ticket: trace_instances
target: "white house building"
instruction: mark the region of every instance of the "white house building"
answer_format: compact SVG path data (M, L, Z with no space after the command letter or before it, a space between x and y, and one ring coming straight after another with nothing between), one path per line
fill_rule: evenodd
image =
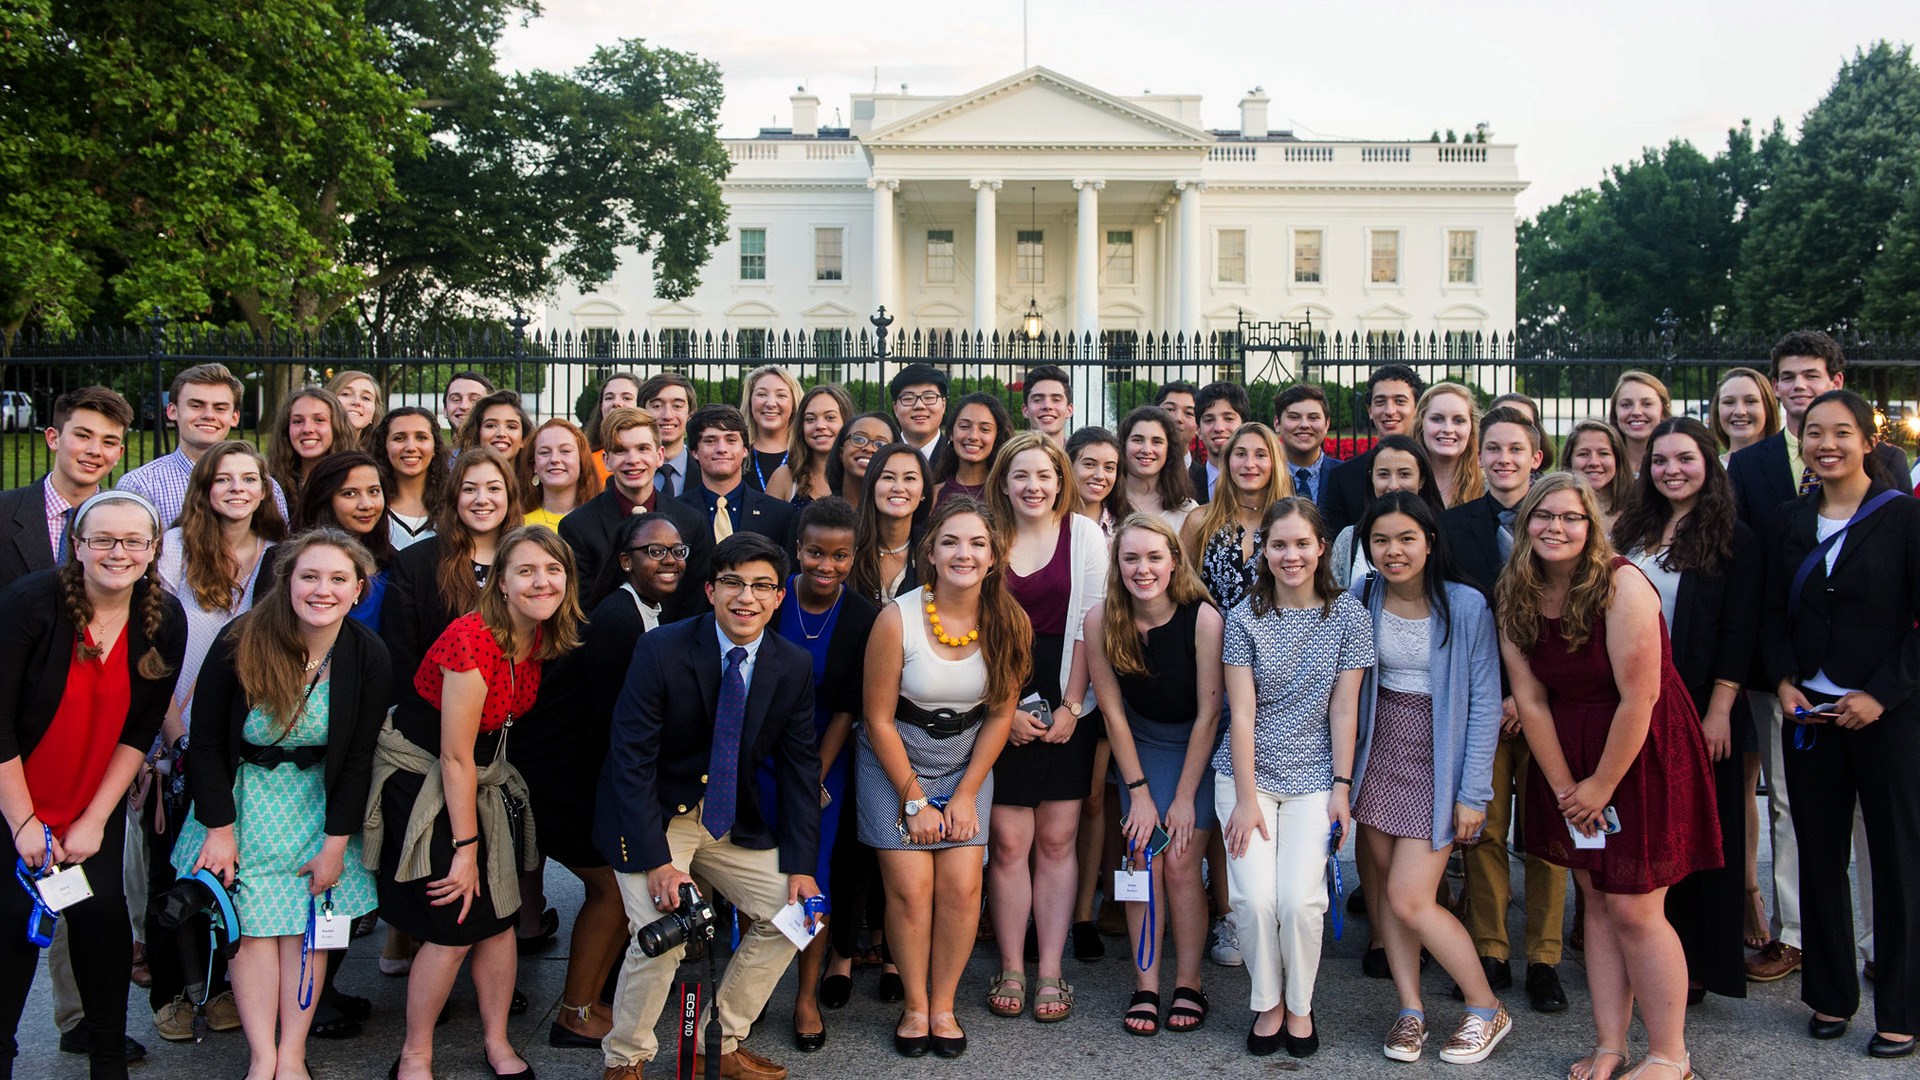
M725 183L730 237L714 251L695 294L678 303L656 300L646 260L633 259L596 291L561 290L545 310L545 328L596 337L642 331L799 331L804 335L864 329L868 315L884 304L907 329L1014 333L1034 305L1049 331L1120 335L1233 329L1240 318L1295 321L1310 317L1316 329L1349 333L1506 331L1515 324L1515 196L1524 189L1511 144L1306 139L1269 127L1269 98L1257 88L1240 101L1238 129L1207 129L1197 94L1116 95L1038 67L959 95L855 94L846 127L822 127L819 98L802 91L791 96L792 127L725 141L734 166Z

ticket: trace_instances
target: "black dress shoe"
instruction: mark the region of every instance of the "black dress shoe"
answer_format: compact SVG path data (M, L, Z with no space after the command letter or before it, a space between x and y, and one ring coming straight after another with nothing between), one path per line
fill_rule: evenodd
M1091 921L1073 923L1070 930L1070 937L1073 953L1076 959L1082 962L1097 962L1105 957L1106 951L1104 944L1101 940L1096 923Z
M497 1080L538 1080L531 1064L524 1070L512 1073L501 1073L494 1069L490 1061L483 1055L483 1063L486 1067L489 1074Z
M1850 1019L1824 1020L1816 1015L1808 1017L1808 1034L1813 1038L1821 1040L1833 1040L1842 1037L1847 1031L1850 1023Z
M826 1040L826 1033L824 1029L816 1032L802 1032L797 1030L793 1031L793 1041L796 1048L803 1052L814 1052L823 1048Z
M1491 990L1497 993L1512 986L1511 967L1509 961L1482 956L1479 959ZM1465 1001L1465 993L1457 983L1452 986L1450 993L1455 1001Z
M555 1021L550 1024L548 1043L550 1047L573 1049L598 1049L602 1047L602 1040L576 1032Z
M1391 977L1390 965L1384 948L1370 948L1364 953L1361 963L1361 971L1365 977L1375 979L1386 979Z
M883 972L879 981L878 995L880 1000L884 1002L899 1002L904 1000L904 984L898 972Z
M79 1027L70 1031L62 1032L59 1039L59 1048L62 1052L79 1055L88 1054L86 1035ZM147 1055L147 1048L129 1035L124 1040L125 1061L130 1064L143 1060Z
M1348 914L1363 917L1367 914L1367 901L1362 887L1356 886L1348 895L1346 902L1346 910Z
M510 1000L509 1014L513 1016L523 1015L530 1009L530 1003L525 993L516 988Z
M1270 1035L1261 1035L1257 1033L1258 1015L1256 1013L1254 1023L1250 1026L1246 1041L1246 1048L1250 1055L1261 1057L1270 1056L1276 1053L1282 1046L1284 1034L1284 1026L1278 1031Z
M1551 1014L1565 1012L1568 1007L1568 1001L1561 981L1554 966L1542 963L1533 963L1528 966L1525 982L1525 987L1532 1009L1537 1012Z
M904 1057L913 1058L923 1057L929 1052L932 1040L930 1034L923 1034L916 1036L901 1035L897 1030L894 1036L894 1045L897 1053Z
M964 1054L967 1044L967 1038L964 1033L956 1037L946 1037L934 1035L929 1035L931 1050L934 1056L947 1059L956 1058Z
M1916 1048L1916 1039L1910 1037L1905 1040L1893 1040L1876 1033L1868 1043L1868 1053L1873 1058L1898 1058L1912 1055Z
M1024 944L1024 956L1026 961L1031 963L1039 961L1039 947L1037 937L1037 930L1034 924L1029 923L1026 930Z
M1292 1057L1299 1059L1310 1057L1319 1049L1320 1044L1316 1023L1307 1037L1296 1037L1290 1034L1283 1025L1281 1032L1288 1054ZM1311 1024L1314 1020L1310 1012L1308 1018Z
M847 975L828 975L822 979L819 988L818 997L822 1006L829 1009L838 1009L847 1005L850 1001L852 989L852 978Z

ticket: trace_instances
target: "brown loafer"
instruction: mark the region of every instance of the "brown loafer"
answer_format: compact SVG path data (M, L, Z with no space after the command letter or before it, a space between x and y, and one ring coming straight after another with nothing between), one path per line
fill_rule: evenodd
M740 1046L735 1051L723 1054L720 1059L719 1075L725 1080L785 1080L788 1074L787 1068ZM705 1056L696 1055L694 1067L696 1074L703 1074L705 1067Z
M1802 967L1802 951L1779 940L1770 941L1762 950L1746 960L1746 978L1753 982L1771 982L1781 979Z
M604 1067L603 1080L643 1080L643 1063L632 1063L634 1064L608 1065Z

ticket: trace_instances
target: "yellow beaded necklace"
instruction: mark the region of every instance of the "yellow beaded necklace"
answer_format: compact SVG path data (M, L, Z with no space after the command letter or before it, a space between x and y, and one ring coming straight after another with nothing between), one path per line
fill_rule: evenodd
M944 630L933 599L932 589L923 589L923 597L925 601L925 607L935 637L941 644L954 648L963 647L979 639L979 630L977 626L958 638L949 637Z

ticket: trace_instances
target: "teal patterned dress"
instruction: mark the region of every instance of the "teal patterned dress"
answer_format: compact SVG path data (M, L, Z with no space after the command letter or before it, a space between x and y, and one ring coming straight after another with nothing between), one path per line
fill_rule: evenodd
M270 769L242 761L235 782L237 872L235 903L245 937L303 935L307 924L309 886L298 872L322 849L326 798L324 763L303 770L288 761ZM355 918L377 907L374 877L361 865L361 840L357 833L348 840L341 879L331 892L334 914ZM309 697L299 722L278 744L285 747L322 746L328 742L330 680L319 683ZM190 873L208 831L195 816L188 816L171 858L177 873ZM242 737L259 746L276 742L273 720L256 707L246 717Z

